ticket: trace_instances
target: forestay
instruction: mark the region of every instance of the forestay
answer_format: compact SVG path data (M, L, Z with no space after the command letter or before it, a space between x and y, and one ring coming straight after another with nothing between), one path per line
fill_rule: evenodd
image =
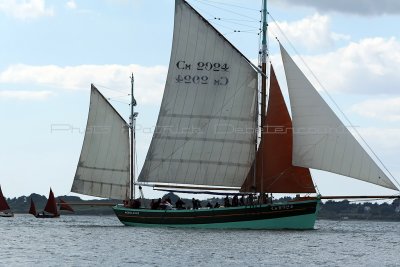
M77 193L100 197L118 199L126 199L129 191L129 136L128 125L96 88L92 85L91 92L89 114L83 145L78 165L71 191Z
M367 153L327 104L308 80L281 45L281 52L288 85L293 120L294 132L293 155L293 165L323 170L351 177L388 188L398 190L397 188Z
M254 159L255 149L255 129L257 85L258 81L256 72L250 65L245 57L236 49L186 2L181 0L177 0L175 6L175 18L173 42L168 75L156 128L144 165L138 180L142 182L155 182L185 184L241 187Z

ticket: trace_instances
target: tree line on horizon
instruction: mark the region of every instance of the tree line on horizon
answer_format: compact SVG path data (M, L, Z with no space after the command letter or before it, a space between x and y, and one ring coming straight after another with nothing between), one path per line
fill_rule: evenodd
M318 219L324 219L341 220L345 219L364 220L373 220L400 221L400 199L396 199L389 203L385 202L380 204L371 202L355 202L346 200L340 201L334 201L330 200L321 204ZM14 213L28 213L31 198L33 199L38 210L42 210L46 204L47 200L46 196L33 193L29 196L23 196L16 198L8 198L7 201ZM68 213L68 215L110 215L114 214L110 206L96 206L85 205L81 206L73 206L75 213L73 214ZM115 202L116 203L121 203L121 201L105 199L106 200L83 200L79 197L75 196L57 196L56 200L62 199L67 202L80 203L95 203L97 204ZM200 200L201 207L205 207L209 201L214 206L217 202L223 206L224 201L224 197L214 197L204 200ZM170 198L174 205L179 197L171 192L163 196L162 199ZM150 207L151 199L141 199L142 207ZM186 208L191 208L192 204L192 199L181 198L185 203ZM290 196L280 199L275 199L274 202L278 202L281 200L291 200Z

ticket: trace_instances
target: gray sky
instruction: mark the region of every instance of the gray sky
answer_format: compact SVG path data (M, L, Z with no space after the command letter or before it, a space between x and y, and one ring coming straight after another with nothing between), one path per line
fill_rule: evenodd
M375 15L392 14L400 14L400 1L394 0L275 0L272 2L279 3L289 5L302 6L315 8L320 12L328 12L332 11L367 16Z

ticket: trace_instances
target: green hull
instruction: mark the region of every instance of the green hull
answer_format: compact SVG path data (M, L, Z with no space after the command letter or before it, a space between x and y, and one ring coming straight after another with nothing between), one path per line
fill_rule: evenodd
M113 209L117 216L123 224L127 226L146 227L166 227L189 228L216 229L272 229L270 230L284 229L303 230L314 229L316 219L320 200L308 200L310 201L280 203L251 207L225 208L197 210L166 210L166 211L142 209L131 209L116 205Z
M316 214L311 214L309 215L303 215L283 218L273 219L258 220L254 221L232 222L223 223L201 224L148 224L127 222L123 222L126 226L147 227L168 227L189 228L212 229L252 229L277 230L281 229L304 230L309 230L314 229L316 218Z

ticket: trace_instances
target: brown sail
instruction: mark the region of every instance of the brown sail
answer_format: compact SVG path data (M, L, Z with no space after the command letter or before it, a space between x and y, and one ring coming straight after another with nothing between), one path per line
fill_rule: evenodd
M6 201L5 197L4 197L0 186L0 211L10 210L10 208L7 202Z
M256 171L254 179L254 163L240 191L249 192L286 193L315 193L315 189L309 169L295 166L292 165L292 151L293 141L292 122L281 91L272 66L271 64L270 81L270 91L267 112L267 114L262 124L263 131L261 137L261 141L256 156Z
M70 205L66 202L64 200L60 199L60 210L64 210L72 212L74 212L74 211Z
M34 215L36 218L37 214L37 213L35 205L32 198L31 197L31 202L30 206L29 213L30 214Z
M46 205L44 209L44 211L45 211L52 214L56 215L58 214L57 205L54 195L51 189L50 190L49 197Z

